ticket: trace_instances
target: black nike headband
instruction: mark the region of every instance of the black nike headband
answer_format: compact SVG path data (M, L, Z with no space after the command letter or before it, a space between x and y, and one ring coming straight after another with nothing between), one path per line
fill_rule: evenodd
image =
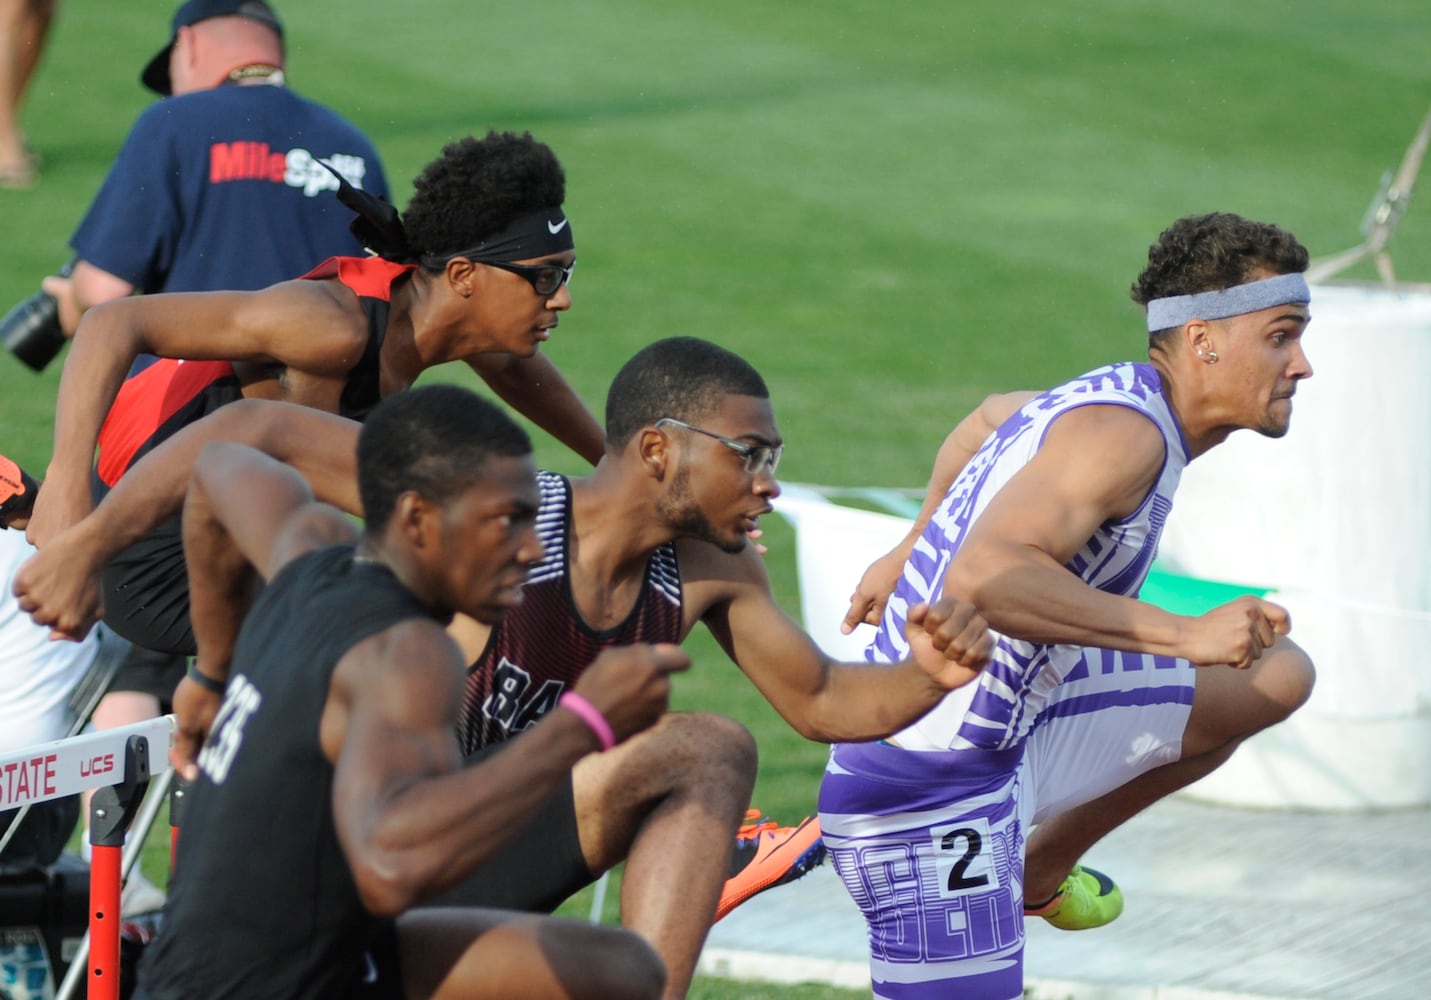
M450 259L461 256L477 262L485 261L507 262L545 257L575 249L570 222L560 207L537 211L517 218L500 231L492 234L472 248L439 254L430 253L422 255L421 264L431 269L440 268Z

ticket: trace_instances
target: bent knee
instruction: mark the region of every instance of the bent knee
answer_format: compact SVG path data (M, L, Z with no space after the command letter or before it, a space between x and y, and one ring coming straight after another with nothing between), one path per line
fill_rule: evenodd
M1308 700L1315 684L1315 667L1309 655L1299 645L1282 635L1265 654L1257 672L1255 686L1282 712L1281 719L1288 717Z
M652 946L637 934L622 930L612 932L589 957L588 971L573 995L584 1000L643 1000L661 998L665 987L666 970L663 962Z
M1310 657L1297 645L1285 637L1280 637L1251 668L1243 670L1224 665L1198 668L1192 711L1184 736L1184 755L1197 755L1241 740L1285 720L1307 701L1314 685L1315 671Z
M665 990L666 972L664 963L651 945L635 934L630 934L622 947L615 950L614 956L621 975L620 988L611 996L639 998L659 998Z
M564 996L576 1000L656 1000L665 991L665 963L646 939L622 927L601 927L557 917L518 917L536 930L542 959L548 962Z
M758 750L753 736L743 724L729 717L705 712L681 712L667 715L662 750L670 754L673 763L678 763L690 772L717 771L743 777L753 786L758 766Z

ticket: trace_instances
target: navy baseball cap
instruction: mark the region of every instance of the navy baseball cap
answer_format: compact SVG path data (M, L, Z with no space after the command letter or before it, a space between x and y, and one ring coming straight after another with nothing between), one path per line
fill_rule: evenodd
M156 93L167 96L173 93L169 70L170 54L180 28L190 26L211 18L223 16L240 16L263 23L273 29L282 40L283 28L276 14L269 5L261 0L190 0L178 8L173 18L170 42L149 61L141 75L141 82Z

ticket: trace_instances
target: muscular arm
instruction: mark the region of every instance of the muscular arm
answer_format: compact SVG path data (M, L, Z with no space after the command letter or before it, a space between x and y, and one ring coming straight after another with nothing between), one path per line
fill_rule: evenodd
M61 379L56 406L54 453L28 531L31 541L40 546L89 512L89 477L99 430L134 359L144 353L169 358L277 363L318 375L339 375L350 368L361 352L363 333L324 282L289 282L256 292L186 293L132 297L90 309L78 327Z
M1182 619L1147 603L1096 590L1064 567L1103 523L1127 516L1141 504L1156 481L1164 461L1164 439L1151 420L1125 407L1099 405L1076 408L1054 421L1038 454L997 493L971 530L946 575L945 586L975 602L996 630L1031 641L1133 649L1158 654L1184 655Z
M461 655L434 622L412 620L356 645L337 665L319 730L324 752L335 765L333 805L339 838L365 904L373 913L391 915L460 881L501 847L567 775L577 760L599 747L591 729L571 711L552 711L497 754L464 768L452 733L465 670ZM663 712L669 692L668 671L686 667L687 657L674 646L630 646L605 651L578 682L578 690L603 712L619 739L648 726Z
M191 620L198 652L194 670L220 684L228 680L235 642L258 574L267 580L287 562L316 547L353 539L357 529L334 508L312 502L312 494L297 472L249 448L229 443L214 443L199 455L185 502L183 526L185 558L189 579ZM172 696L178 727L170 754L174 767L190 781L198 776L196 758L220 706L221 694L186 677Z
M147 455L106 496L93 513L108 538L117 535L122 541L107 540L103 545L113 555L142 536L181 507L197 458L208 443L225 442L244 445L300 472L315 498L350 514L362 514L356 475L356 448L361 425L353 420L295 404L266 400L242 400L221 408L177 433Z
M844 634L850 634L859 623L879 624L889 597L895 588L917 540L948 493L958 475L992 432L1020 408L1039 393L1031 391L1017 391L1009 393L989 395L978 407L959 422L946 438L937 453L926 494L919 512L905 537L888 553L875 560L862 576L851 598L851 603L841 627Z
M356 441L360 425L347 419L305 407L275 401L243 400L222 408L178 432L134 465L90 514L49 542L17 574L15 588L37 623L51 627L56 635L80 639L100 616L99 572L102 566L181 509L196 459L206 444L225 441L248 445L300 471L316 498L353 514L361 513L356 484Z
M973 680L993 648L983 623L968 605L951 601L937 612L936 624L944 626L953 642L936 647L920 616L911 616L910 638L915 657L892 665L835 662L774 602L761 560L751 550L731 557L703 543L683 542L681 552L682 578L688 601L707 606L703 619L730 656L778 712L799 733L809 739L826 742L878 739L895 733L928 712L948 690Z
M418 900L453 885L492 855L556 788L579 758L597 748L592 732L571 712L553 711L496 756L464 770L453 732L453 707L460 703L463 665L458 654L434 623L411 621L356 646L338 665L320 730L326 752L337 766L332 799L339 837L366 905L377 914L398 914Z
M539 352L528 358L507 354L484 354L468 359L468 363L496 394L511 406L593 465L599 461L605 450L605 436L602 428L549 357Z
M267 580L293 559L321 545L356 539L356 528L334 508L313 502L312 492L297 471L247 447L230 443L216 443L206 446L195 463L184 506L183 533L186 566L190 583L191 619L203 673L218 680L227 679L235 639L245 613L254 573Z

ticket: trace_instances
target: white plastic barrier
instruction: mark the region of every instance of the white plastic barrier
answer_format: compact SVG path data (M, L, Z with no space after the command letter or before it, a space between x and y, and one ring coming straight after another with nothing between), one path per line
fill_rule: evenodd
M1431 301L1429 294L1350 286L1319 286L1313 289L1312 316L1304 342L1315 374L1298 388L1289 435L1275 441L1242 431L1188 466L1163 537L1159 560L1184 575L1259 584L1292 613L1294 639L1313 656L1319 674L1311 701L1288 722L1249 741L1228 764L1193 789L1195 795L1229 803L1338 809L1403 807L1431 803L1431 530Z
M862 661L864 650L874 636L873 626L860 626L848 637L839 629L849 606L849 599L869 562L891 549L907 532L911 519L846 507L826 501L820 494L797 484L782 484L783 494L776 502L776 510L795 525L802 614L806 630L826 653L842 661Z

